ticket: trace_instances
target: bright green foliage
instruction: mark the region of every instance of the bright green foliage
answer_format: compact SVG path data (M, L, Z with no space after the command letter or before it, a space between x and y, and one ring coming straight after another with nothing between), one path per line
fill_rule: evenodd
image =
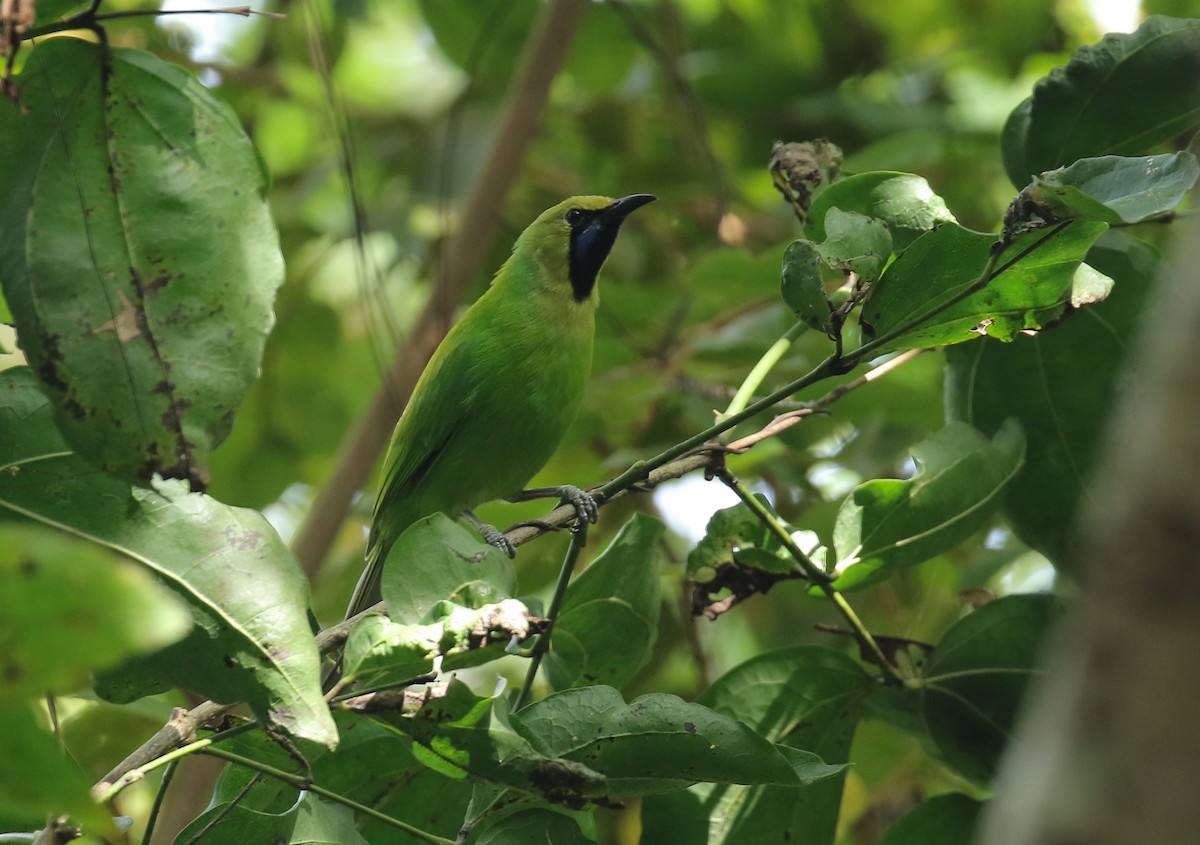
M1002 493L1024 463L1025 437L1016 423L1005 423L990 441L968 425L952 423L910 450L918 471L911 480L874 479L857 487L839 509L833 538L836 554L834 586L841 590L856 589L890 576L895 569L918 564L958 545L988 523L991 514L1000 504Z
M434 514L409 527L393 545L382 584L383 595L391 620L403 623L424 623L433 609L443 600L466 607L475 608L510 597L516 588L516 574L512 562L496 548L480 541L474 534L442 514Z
M1101 38L1075 3L912 1L901 14L875 0L741 0L560 4L529 0L350 0L277 19L221 16L235 42L217 61L193 52L181 18L105 20L108 48L73 34L24 44L15 61L21 108L2 100L0 283L17 327L0 333L0 561L16 588L0 591L5 686L0 758L23 763L0 780L0 831L32 830L60 811L104 835L110 810L130 813L138 842L161 767L98 812L85 791L185 702L177 691L122 706L74 696L98 670L102 693L122 701L171 687L246 705L199 732L244 761L224 769L205 813L170 841L229 841L635 845L854 845L968 842L1042 650L1072 596L1049 593L1076 560L1073 519L1105 454L1104 427L1132 383L1127 370L1164 245L1184 227L1194 182L1200 21L1152 17L1134 34ZM310 526L342 524L347 460L366 475L359 424L390 361L430 324L419 318L428 301L461 326L436 358L381 480L385 492L372 547L386 609L314 639L318 624L337 622L360 571L376 481L366 482L330 553L312 553ZM494 504L544 466L534 484L609 485L597 525L573 537L562 582L564 534L524 543L515 563L451 518L468 505L497 526L541 518L551 503ZM646 190L662 198L625 229L603 272L603 296L574 301L562 198ZM440 286L458 233L484 248L463 312ZM545 9L581 9L577 30L555 33L566 59L525 55ZM734 396L778 398L721 435L728 453L711 436ZM699 541L708 495L735 477L757 500L716 511ZM554 75L545 109L523 101L517 67ZM530 145L491 157L511 102ZM767 162L777 139L833 155ZM41 0L35 27L90 4ZM65 757L37 700L54 691ZM472 206L479 177L517 177ZM878 823L918 796L934 796L881 832ZM806 214L775 189L813 191ZM317 641L340 671L321 683ZM198 792L183 766L170 790ZM100 0L101 15L146 4ZM818 399L818 414L773 418ZM303 572L276 533L296 541Z
M209 451L227 436L235 410L258 371L266 336L273 323L272 301L283 276L282 258L265 199L266 177L235 116L190 74L142 52L118 51L106 55L96 44L60 37L37 47L20 78L26 113L6 101L0 125L0 152L7 165L0 170L0 219L9 235L0 242L0 276L25 352L55 406L55 420L74 452L116 476L148 484L154 474L205 484Z
M1186 151L1170 155L1135 157L1106 156L1079 160L1069 166L1044 173L1036 178L1028 193L1030 200L1056 218L1077 218L1098 220L1111 224L1140 222L1175 209L1195 184L1200 172L1195 156Z

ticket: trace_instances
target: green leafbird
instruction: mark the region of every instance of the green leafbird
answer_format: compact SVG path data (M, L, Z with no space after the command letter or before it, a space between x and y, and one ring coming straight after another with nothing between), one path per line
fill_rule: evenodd
M645 193L619 198L575 196L545 211L522 233L490 286L446 336L423 373L392 436L369 539L366 568L355 589L347 616L360 612L379 600L382 567L392 546L405 529L418 520L438 511L470 519L486 540L514 554L504 535L474 518L470 510L480 503L517 494L554 452L579 408L591 366L598 275L628 214L656 198ZM574 504L581 517L595 520L595 503L578 488L564 487L532 492L560 496Z

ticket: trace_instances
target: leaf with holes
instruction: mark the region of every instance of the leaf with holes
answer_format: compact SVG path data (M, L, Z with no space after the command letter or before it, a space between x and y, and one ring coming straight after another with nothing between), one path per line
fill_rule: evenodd
M191 74L140 51L121 50L62 36L37 45L19 79L25 114L9 99L0 103L0 150L7 165L0 172L0 223L9 235L0 241L0 276L23 349L54 404L56 422L73 451L112 474L143 484L155 476L188 479L196 490L207 481L206 456L229 432L235 409L258 372L265 339L273 323L272 303L284 273L277 235L266 204L264 171L236 116Z

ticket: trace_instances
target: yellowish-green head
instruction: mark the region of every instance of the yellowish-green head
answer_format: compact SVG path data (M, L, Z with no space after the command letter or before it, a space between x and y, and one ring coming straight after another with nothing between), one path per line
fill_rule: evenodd
M551 280L568 284L573 300L583 302L591 296L595 286L596 278L614 243L621 225L628 214L657 198L647 194L635 194L617 199L600 196L578 196L569 198L545 211L524 231L518 240L514 251L532 256Z

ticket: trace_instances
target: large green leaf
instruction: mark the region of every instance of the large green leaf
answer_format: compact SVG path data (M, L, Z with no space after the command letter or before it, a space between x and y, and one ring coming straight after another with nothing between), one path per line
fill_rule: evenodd
M930 798L900 819L889 828L879 845L971 845L976 822L984 804L962 793L950 793Z
M852 659L829 649L812 646L797 646L761 654L732 669L699 696L698 702L748 725L769 741L812 751L829 763L846 762L864 702L874 685L870 677ZM838 777L801 787L698 784L682 792L649 797L642 802L643 841L664 845L761 845L784 841L829 845L834 840L841 801L842 779Z
M512 715L514 725L544 752L584 764L606 776L610 795L657 794L697 782L806 785L837 776L845 769L845 765L828 765L814 754L774 744L741 722L698 703L690 703L670 694L644 695L627 704L612 687L593 686L556 693Z
M981 783L988 783L1011 736L1011 729L1026 688L1036 668L1037 658L1044 637L1063 612L1058 598L1048 595L1012 595L992 602L964 617L947 631L928 658L921 672L921 712L929 733L942 756L961 773Z
M1140 222L1175 209L1196 183L1200 168L1194 155L1187 151L1173 154L1137 157L1106 156L1082 159L1066 167L1040 174L1024 194L1037 205L1058 219L1075 218L1098 220L1111 224Z
M198 493L189 493L182 482L164 481L151 490L135 488L99 472L68 451L53 426L50 407L28 368L5 370L0 398L0 443L5 444L0 482L0 521L36 522L122 555L154 575L188 605L196 624L185 639L152 655L134 658L102 678L99 688L109 698L125 701L175 686L192 689L218 701L248 701L258 716L293 734L322 743L336 743L336 732L321 694L317 653L307 617L308 587L305 576L272 527L256 512L229 507Z
M1111 411L1115 404L1129 347L1145 298L1158 271L1158 255L1153 248L1125 233L1109 231L1088 254L1088 262L1118 281L1111 295L1102 302L1080 309L1048 330L1005 344L989 341L956 347L947 351L946 405L948 417L966 421L990 435L1010 416L1019 419L1027 437L1027 460L1003 498L1005 514L1020 538L1061 566L1072 564L1073 518L1085 493Z
M515 570L510 559L495 547L485 543L461 525L439 512L414 523L404 531L389 551L381 582L381 592L390 617L394 622L411 623L424 622L439 602L446 600L465 607L476 608L508 598L516 588Z
M0 759L7 762L0 766L0 818L22 819L26 824L42 827L47 818L69 813L78 822L94 825L97 833L112 829L109 814L92 800L88 791L88 781L75 763L66 755L54 737L37 724L27 704L23 703L0 705Z
M0 523L0 623L0 701L67 692L86 685L91 671L111 668L128 655L161 649L181 639L191 627L192 618L180 601L146 572L106 549L60 533L30 525Z
M435 770L457 779L471 777L513 790L516 794L571 806L611 796L643 795L669 791L698 782L801 785L836 776L846 767L827 765L815 754L772 744L739 722L671 695L647 695L627 704L612 687L592 686L560 692L512 714L502 698L478 698L459 681L451 681L444 695L433 698L412 714L382 713L376 718L413 738L418 758Z
M1059 315L1071 300L1072 282L1089 248L1108 226L1097 221L1077 221L1020 234L999 256L989 283L981 290L955 302L981 276L996 238L947 223L919 238L891 264L873 288L861 316L874 337L899 333L887 348L899 349L951 344L987 336L1009 341L1022 330L1037 329ZM925 319L919 318L952 301L951 305Z
M590 845L593 841L585 836L575 821L564 814L545 809L538 808L524 810L504 818L495 824L477 830L466 840L469 845L527 845L531 843L544 843L548 845Z
M253 809L241 802L216 804L191 822L177 836L174 842L184 845L193 841L203 832L202 841L216 845L240 845L251 842L274 843L281 845L368 845L356 828L353 811L343 805L307 793L295 800L293 806L279 813L271 813Z
M1025 442L1019 425L1014 422L1002 425L991 441L970 426L953 422L910 450L919 472L910 480L874 479L858 486L840 508L833 536L837 555L835 587L843 591L862 587L891 575L898 568L916 565L958 545L985 526L1001 502L1006 487L1016 475L1024 460Z
M1067 65L1057 68L1036 84L1032 95L1013 111L1005 126L1001 143L1005 168L1014 186L1022 189L1036 175L1087 157L1106 155L1138 155L1200 123L1200 101L1196 96L1200 81L1200 19L1178 19L1156 16L1148 18L1133 34L1110 34L1098 43L1078 49Z
M661 598L659 571L661 564L660 544L666 527L659 521L644 514L635 514L620 530L608 548L571 583L553 628L552 647L545 664L550 685L556 689L585 684L601 684L618 687L631 680L650 658L656 637Z
M0 173L0 280L16 321L21 346L53 401L56 421L74 452L109 472L145 484L156 474L204 484L208 452L228 434L236 407L258 371L264 342L273 322L272 301L284 274L277 236L265 200L266 176L235 115L193 76L148 54L65 37L38 44L18 82L24 114L11 100L0 103L0 148L6 164Z

